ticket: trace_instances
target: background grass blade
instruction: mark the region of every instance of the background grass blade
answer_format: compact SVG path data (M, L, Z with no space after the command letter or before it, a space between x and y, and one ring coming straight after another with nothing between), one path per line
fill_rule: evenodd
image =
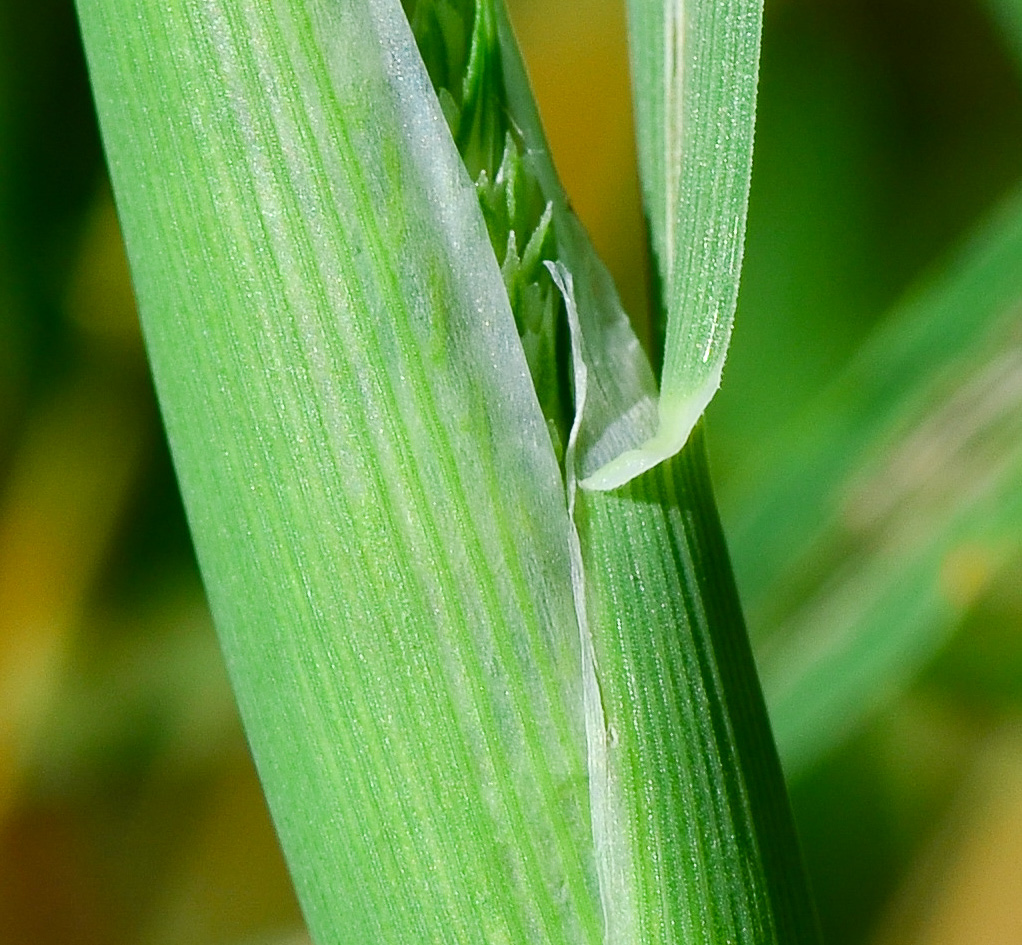
M803 770L923 665L989 578L1022 547L1022 243L1022 195L1015 194L973 238L946 273L895 310L806 417L794 418L790 432L779 437L760 475L752 477L759 497L736 523L733 541L781 752L790 775ZM794 560L785 554L786 547L802 549Z
M176 6L82 0L80 14L111 168L162 407L213 611L253 751L311 931L321 942L596 942L601 937L588 820L577 633L571 591L562 485L476 202L396 2L292 4L226 0Z
M1016 57L1016 61L1022 66L1022 0L988 0L988 5L995 21L1001 28Z

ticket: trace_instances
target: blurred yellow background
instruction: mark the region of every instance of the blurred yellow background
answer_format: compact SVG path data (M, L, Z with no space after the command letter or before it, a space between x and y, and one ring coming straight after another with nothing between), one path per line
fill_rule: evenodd
M206 608L152 394L69 0L5 1L0 4L0 945L235 945L303 942L302 925L244 743ZM737 485L776 424L810 400L892 302L1022 176L1022 59L993 14L1013 1L768 0L747 261L734 347L709 433L725 522L741 498ZM1022 569L978 575L970 617L938 660L907 693L795 786L793 798L829 944L923 945L1022 944ZM517 0L512 7L561 175L636 318L644 318L646 258L631 133L624 12L617 0Z

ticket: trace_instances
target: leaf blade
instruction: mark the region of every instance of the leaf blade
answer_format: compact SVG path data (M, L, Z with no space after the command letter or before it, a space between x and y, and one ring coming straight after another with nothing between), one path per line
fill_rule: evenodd
M802 774L912 677L936 651L969 605L970 594L956 589L955 564L968 562L990 576L1019 549L1022 475L1019 330L1022 287L1022 199L1017 191L968 239L942 274L916 288L886 319L814 404L774 438L755 475L760 497L736 518L732 535L738 573L745 591L777 735L789 776Z
M320 941L430 942L439 928L454 941L596 941L599 927L589 859L577 650L561 482L471 187L443 127L397 3L287 5L218 0L175 7L82 0L80 13L161 401L219 632L260 772L311 929Z
M591 489L613 489L680 450L719 386L731 333L737 297L750 181L762 6L758 0L662 0L629 0L629 25L637 137L644 201L660 292L663 359L654 433L589 476L584 484Z

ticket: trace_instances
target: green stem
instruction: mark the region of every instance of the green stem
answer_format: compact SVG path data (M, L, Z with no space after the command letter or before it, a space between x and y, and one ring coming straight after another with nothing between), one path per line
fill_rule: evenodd
M813 943L818 934L788 801L713 496L700 426L681 453L612 493L586 492L579 495L577 517L586 571L590 620L608 736L610 809L615 827L628 837L615 866L636 898L614 903L609 942Z

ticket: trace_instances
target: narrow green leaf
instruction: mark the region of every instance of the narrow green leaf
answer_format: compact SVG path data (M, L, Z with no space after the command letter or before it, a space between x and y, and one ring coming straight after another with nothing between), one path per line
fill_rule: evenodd
M970 242L944 274L896 309L827 392L777 440L754 483L758 498L735 524L733 545L753 624L777 737L789 775L802 772L912 675L937 648L985 581L1022 546L1022 194L1015 194Z
M585 485L597 489L613 488L679 450L719 386L736 306L749 190L762 6L759 0L629 0L632 67L639 157L645 207L660 290L664 330L662 367L654 433L588 476Z

